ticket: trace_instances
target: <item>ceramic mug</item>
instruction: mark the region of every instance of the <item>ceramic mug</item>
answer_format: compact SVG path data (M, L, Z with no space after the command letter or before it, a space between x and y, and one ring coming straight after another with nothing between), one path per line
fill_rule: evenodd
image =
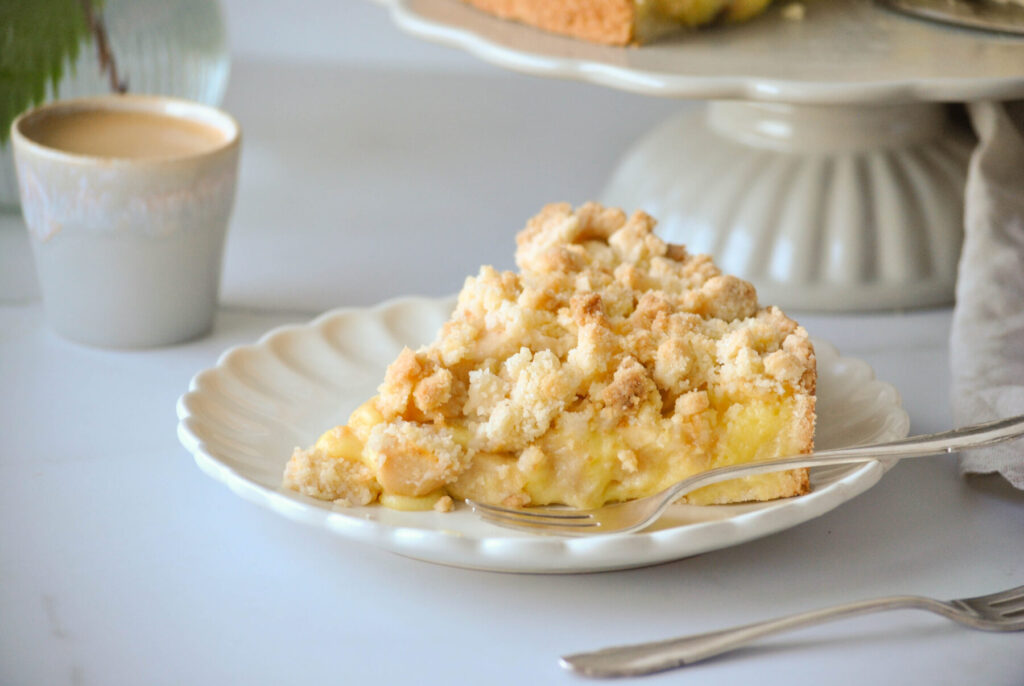
M216 310L225 238L235 194L241 135L237 121L219 109L184 100L157 96L110 96L53 102L20 115L12 125L12 140L23 214L28 227L47 318L58 334L82 343L104 347L139 348L179 343L209 332ZM55 123L72 122L74 117L126 121L125 117L199 128L213 136L207 145L150 155L86 152L51 141ZM113 141L125 138L115 127Z

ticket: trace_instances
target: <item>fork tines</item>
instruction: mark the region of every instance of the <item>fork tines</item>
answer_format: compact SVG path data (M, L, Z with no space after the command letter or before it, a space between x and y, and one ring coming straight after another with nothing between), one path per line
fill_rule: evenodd
M496 522L508 522L523 526L537 525L547 527L551 526L585 528L600 526L598 522L594 521L591 515L587 513L569 509L562 510L554 509L514 509L477 502L468 499L464 501L478 514L483 518Z

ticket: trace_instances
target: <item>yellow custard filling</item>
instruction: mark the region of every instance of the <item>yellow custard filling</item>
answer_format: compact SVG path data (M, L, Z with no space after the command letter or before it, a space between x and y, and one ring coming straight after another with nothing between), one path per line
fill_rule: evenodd
M746 21L762 13L772 0L635 0L634 31L635 41L646 44L683 26L693 28L706 25L720 18L732 22Z
M787 428L795 425L807 410L796 397L771 402L761 401L729 405L725 411L707 410L680 427L661 417L616 431L587 430L584 434L557 425L545 435L540 452L524 459L513 453L477 453L471 466L452 482L425 495L380 494L380 503L395 510L433 510L444 495L498 503L521 499L525 493L531 505L562 503L582 508L597 507L608 502L628 500L655 493L687 477L710 468L748 462L801 452L805 447ZM782 472L721 482L692 492L685 500L693 505L768 500L782 492L803 491L803 473ZM352 435L332 430L320 437L316 445L334 460L347 460L357 465L370 464L375 457ZM357 422L380 415L369 402L357 411ZM454 436L467 436L466 428L455 429ZM543 459L550 452L556 459Z

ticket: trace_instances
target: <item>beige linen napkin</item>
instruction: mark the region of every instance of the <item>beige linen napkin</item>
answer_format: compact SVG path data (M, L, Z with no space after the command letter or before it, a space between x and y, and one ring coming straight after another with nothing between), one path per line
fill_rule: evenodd
M965 197L965 238L960 261L951 339L952 399L955 422L961 425L1024 414L1024 101L1009 103L978 102L967 106L979 143L970 160ZM1017 488L1024 489L1024 441L1015 441L962 454L960 465L962 473L1000 473Z

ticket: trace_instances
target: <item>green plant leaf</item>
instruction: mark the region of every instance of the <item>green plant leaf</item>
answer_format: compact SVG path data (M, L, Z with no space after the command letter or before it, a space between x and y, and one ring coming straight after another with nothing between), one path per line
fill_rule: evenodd
M73 69L83 43L89 43L90 35L80 0L0 0L0 145L7 141L12 121L24 110L45 100L48 84L55 93L66 68Z

